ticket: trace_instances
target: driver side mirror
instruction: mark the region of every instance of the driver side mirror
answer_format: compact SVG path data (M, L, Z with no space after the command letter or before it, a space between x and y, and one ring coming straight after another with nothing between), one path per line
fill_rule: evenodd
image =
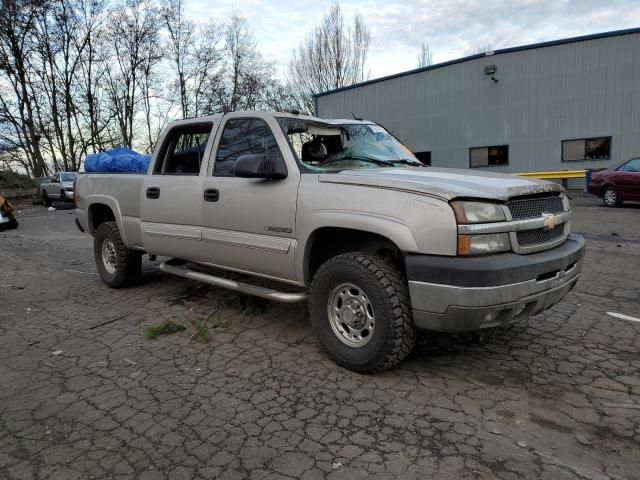
M268 156L263 154L247 154L239 157L234 164L233 171L234 176L244 178L280 179L287 178L287 171L283 159L279 157Z

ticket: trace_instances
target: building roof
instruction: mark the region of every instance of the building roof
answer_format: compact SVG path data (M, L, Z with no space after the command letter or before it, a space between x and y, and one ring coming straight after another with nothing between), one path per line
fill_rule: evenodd
M640 33L640 28L632 28L630 29L618 30L562 39L514 47L505 48L472 55L420 68L410 70L374 79L348 86L339 88L332 90L319 93L314 96L316 99L320 97L364 86L381 82L445 67L489 56L529 50L553 46L626 35Z

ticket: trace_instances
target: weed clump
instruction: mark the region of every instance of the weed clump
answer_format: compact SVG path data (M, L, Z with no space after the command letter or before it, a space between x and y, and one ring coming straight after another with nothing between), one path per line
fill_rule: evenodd
M145 331L145 337L148 339L154 339L161 335L165 335L174 333L185 330L187 327L180 323L171 320L167 320L159 324L148 327Z

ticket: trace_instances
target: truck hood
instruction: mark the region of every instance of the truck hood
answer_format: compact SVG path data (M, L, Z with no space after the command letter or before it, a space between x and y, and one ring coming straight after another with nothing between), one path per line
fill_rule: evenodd
M401 190L440 197L449 200L459 197L478 198L505 201L511 197L525 195L548 192L560 192L564 189L559 185L551 182L504 174L480 171L457 169L426 167L428 168L376 168L352 170L344 170L337 173L319 174L319 182L358 185L369 187Z

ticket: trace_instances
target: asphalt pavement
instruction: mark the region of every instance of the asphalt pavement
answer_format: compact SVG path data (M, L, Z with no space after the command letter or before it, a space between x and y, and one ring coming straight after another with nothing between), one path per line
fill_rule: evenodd
M194 478L411 479L640 479L640 301L640 205L608 210L592 197L576 195L573 230L585 234L588 250L581 281L562 303L524 323L475 335L422 334L414 352L399 368L377 375L361 375L337 367L322 354L310 330L306 306L254 302L222 290L161 273L156 262L144 261L144 282L127 290L110 290L99 280L93 258L92 239L75 229L73 210L32 209L20 218L21 228L0 234L0 479L190 479ZM144 329L170 319L188 326L187 330L149 340ZM207 324L209 342L198 343L192 323Z

